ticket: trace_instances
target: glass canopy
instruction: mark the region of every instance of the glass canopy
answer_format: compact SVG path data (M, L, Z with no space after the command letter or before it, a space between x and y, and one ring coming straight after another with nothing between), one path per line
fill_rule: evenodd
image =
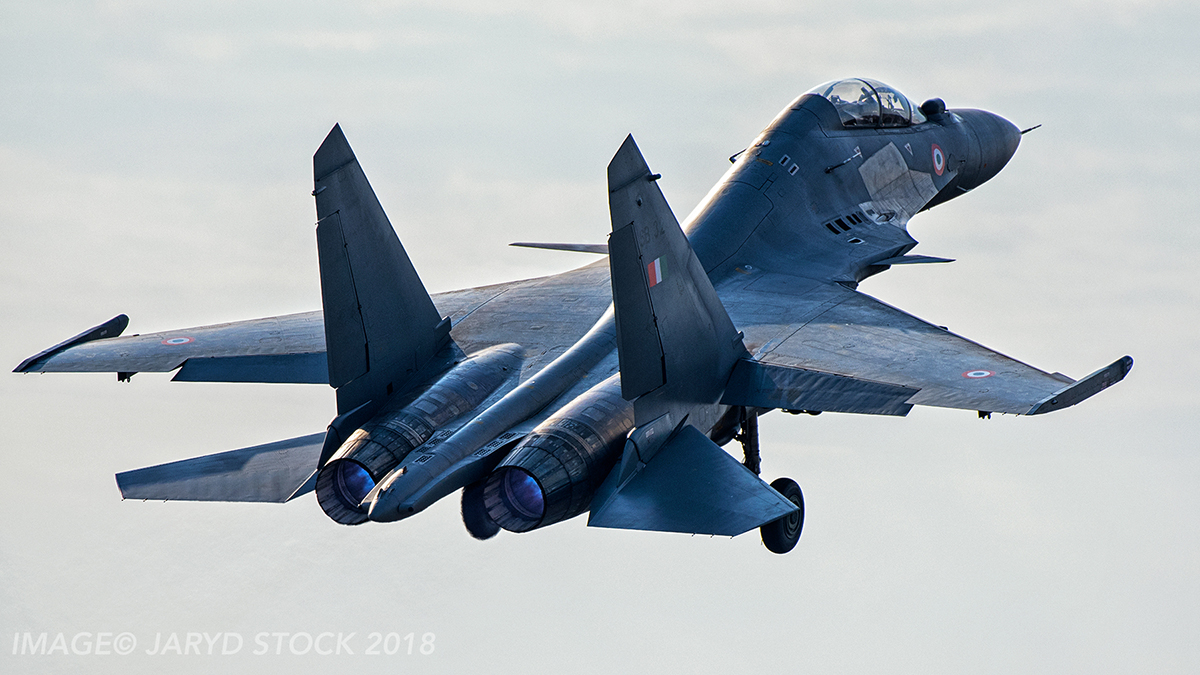
M903 94L886 84L865 78L852 78L825 83L806 93L822 96L831 102L837 110L844 128L889 128L904 127L925 122L926 118Z

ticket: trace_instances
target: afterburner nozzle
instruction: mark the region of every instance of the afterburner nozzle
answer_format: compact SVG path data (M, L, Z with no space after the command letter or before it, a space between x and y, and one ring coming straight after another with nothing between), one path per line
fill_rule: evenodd
M489 518L502 527L511 531L525 531L536 528L544 518L546 511L546 496L542 487L534 476L524 468L513 466L505 466L489 477L484 489L484 502L488 507Z

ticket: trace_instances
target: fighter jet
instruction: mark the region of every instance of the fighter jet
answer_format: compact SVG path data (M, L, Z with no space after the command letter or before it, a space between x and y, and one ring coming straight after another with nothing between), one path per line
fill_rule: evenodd
M857 291L860 282L893 266L951 262L911 252L917 244L905 228L912 216L980 187L1001 170L1016 151L1023 132L1002 117L978 109L949 109L936 97L917 107L891 86L867 79L844 79L822 85L796 98L743 150L681 228L633 138L627 136L606 169L612 227L606 244L518 243L523 246L590 252L606 257L565 274L429 295L341 131L336 125L313 156L322 311L122 337L129 318L118 316L23 361L15 372L113 371L123 381L138 372L174 372L177 381L311 383L335 389L337 410L325 432L116 474L122 497L163 500L286 502L312 491L331 520L347 525L404 520L459 491L465 528L477 539L533 530L588 513L589 526L734 536L758 528L768 550L784 554L796 545L803 527L803 492L793 479L761 480L757 417L772 410L905 416L914 405L962 409L978 414L1040 415L1074 405L1123 379L1133 365L1128 355L1079 380L1029 366ZM720 446L739 440L741 461Z

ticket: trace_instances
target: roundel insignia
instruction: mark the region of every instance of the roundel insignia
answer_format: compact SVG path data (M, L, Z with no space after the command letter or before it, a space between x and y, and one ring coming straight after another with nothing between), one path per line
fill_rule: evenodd
M973 370L962 373L963 377L971 379L980 379L990 377L994 375L994 371L982 370Z
M168 338L161 341L163 345L175 346L187 344L193 342L194 338L186 336L178 336L176 337Z
M936 144L932 144L931 148L934 171L939 176L943 175L945 167L945 157L941 148Z

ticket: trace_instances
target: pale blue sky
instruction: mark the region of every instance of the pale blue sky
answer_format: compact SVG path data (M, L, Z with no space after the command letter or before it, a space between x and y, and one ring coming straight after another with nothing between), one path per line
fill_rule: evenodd
M917 409L906 419L764 417L764 473L794 476L805 488L809 516L802 544L789 556L769 555L752 533L734 540L587 529L582 518L530 534L471 541L450 498L410 522L345 529L329 522L310 498L286 506L121 503L113 472L322 430L333 413L333 393L322 387L173 384L151 373L119 386L111 375L3 376L0 387L6 486L0 494L0 669L6 672L307 671L412 672L739 672L783 668L826 673L1196 672L1200 667L1200 394L1198 197L1191 176L1200 147L1199 11L1189 2L1000 3L987 9L941 3L654 2L458 2L192 4L183 9L150 2L42 3L6 8L0 31L0 177L6 197L0 224L1 365L21 359L123 311L135 333L319 308L310 156L333 123L340 122L428 287L443 290L550 273L591 261L583 255L506 248L514 240L602 242L609 228L603 168L626 134L633 132L678 215L686 214L755 134L798 93L833 78L860 74L889 82L912 97L992 110L1024 128L1040 123L1002 174L976 192L912 221L919 253L957 258L953 265L894 270L865 282L862 290L1034 365L1080 377L1128 352L1137 364L1126 382L1079 407L1044 417L976 420L971 412ZM10 654L14 632L133 631L143 643L156 633L309 631L437 633L433 656L21 657Z

